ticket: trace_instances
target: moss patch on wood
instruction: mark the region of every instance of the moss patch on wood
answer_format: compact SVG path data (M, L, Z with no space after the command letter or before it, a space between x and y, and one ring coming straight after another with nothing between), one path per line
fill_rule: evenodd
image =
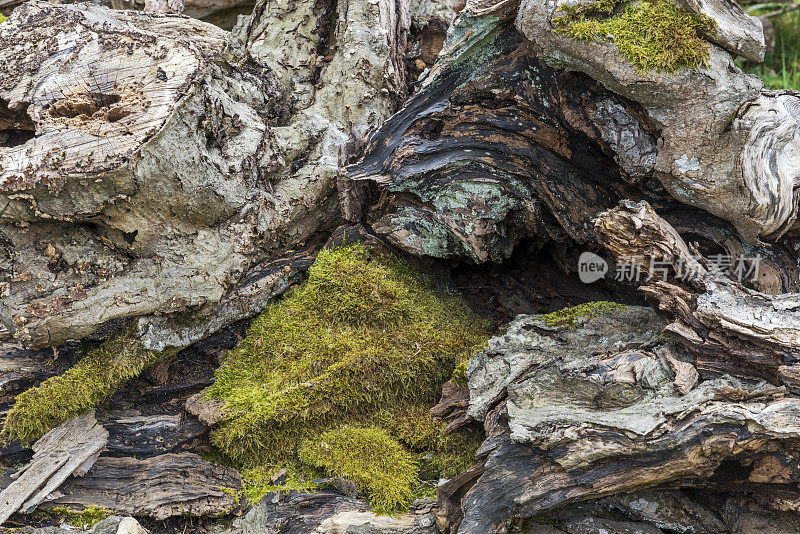
M442 427L413 430L400 430L396 419L417 419L438 401L443 383L449 380L457 363L468 358L488 337L487 324L476 317L459 298L438 291L424 278L399 259L355 245L321 252L309 272L308 280L253 321L246 338L229 354L217 373L208 397L223 400L231 417L212 433L212 442L246 472L266 466L312 465L333 473L342 473L361 463L344 464L338 453L323 460L311 452L322 434L326 435L328 445L335 448L334 441L374 438L383 448L389 440L417 464L415 445L430 447L429 454L435 455L438 442L430 437ZM385 511L407 507L412 492L369 482L352 478L380 510ZM403 487L416 485L418 466L402 475ZM380 464L364 467L367 478L386 467ZM298 454L306 446L306 454Z
M596 301L565 308L548 314L543 315L542 319L547 326L558 327L575 328L579 322L587 320L597 316L629 308L625 305L607 301Z
M95 408L128 380L140 374L144 369L162 359L165 353L148 350L132 338L132 329L125 329L85 354L80 361L61 375L47 379L38 386L29 389L18 395L4 422L1 434L4 439L18 438L25 443L31 443L62 423Z
M359 490L366 492L370 497L370 503L376 513L391 513L409 504L413 496L413 487L417 480L418 466L411 454L406 450L384 430L376 427L358 427L347 425L324 432L319 436L305 441L299 451L299 458L303 463L323 468L331 475L345 478L353 482Z
M94 505L90 505L80 511L74 510L70 508L61 506L38 511L34 514L37 518L45 520L53 520L59 523L67 523L75 527L82 529L90 529L96 524L110 516L111 512L101 507Z
M557 32L582 40L600 40L613 42L620 56L628 61L641 73L652 71L673 73L682 68L698 68L707 64L710 57L708 44L702 37L712 35L716 28L715 20L705 15L692 13L666 0L642 0L628 3L624 0L601 0L594 2L588 2L562 6L559 10L560 15L552 20Z

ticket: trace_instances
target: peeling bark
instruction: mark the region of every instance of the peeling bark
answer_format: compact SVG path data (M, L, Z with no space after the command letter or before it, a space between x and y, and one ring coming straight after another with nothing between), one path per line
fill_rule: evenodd
M108 432L98 424L92 412L73 419L50 431L33 445L34 457L26 467L14 474L15 480L0 493L0 524L5 523L12 514L18 511L29 513L57 490L70 475L83 476L93 466L108 440Z
M642 257L642 271L647 273L654 258L669 265L673 277L681 268L684 275L681 279L655 280L640 287L646 296L654 301L657 308L673 320L665 329L682 341L686 347L697 355L697 364L700 368L783 384L797 392L796 370L797 354L800 344L800 315L796 312L800 304L797 293L771 295L752 290L713 271L705 258L691 251L675 229L659 216L645 203L625 202L597 217L596 228L604 244L617 257Z

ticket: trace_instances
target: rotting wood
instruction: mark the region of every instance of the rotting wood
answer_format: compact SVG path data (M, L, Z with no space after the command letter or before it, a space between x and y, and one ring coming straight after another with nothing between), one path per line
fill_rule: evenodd
M672 320L665 330L673 335L697 356L696 365L702 369L765 380L797 390L794 369L800 344L800 298L797 293L771 295L753 290L714 271L708 260L690 249L675 229L655 212L646 202L622 201L620 205L598 216L595 227L607 249L617 258L641 258L639 267L646 279L654 259L670 269L669 280L655 278L641 287L641 291L654 302L656 308Z
M70 478L60 489L61 495L44 503L43 507L65 506L80 509L90 505L100 506L118 514L150 517L161 520L186 514L213 517L231 513L237 505L235 495L241 488L241 479L234 469L218 466L205 461L197 454L185 452L164 454L145 459L100 457L86 476Z
M0 524L4 523L12 514L18 511L28 513L39 505L71 475L77 471L85 473L96 459L98 454L107 445L108 433L96 420L93 411L70 420L49 432L33 445L34 455L30 463L15 475L16 479L0 493Z

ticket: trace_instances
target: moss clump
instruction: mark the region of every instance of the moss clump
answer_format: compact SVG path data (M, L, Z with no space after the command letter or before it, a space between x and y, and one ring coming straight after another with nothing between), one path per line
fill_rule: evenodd
M451 377L451 381L457 385L462 387L467 386L468 382L467 374L467 370L469 361L465 359L461 361L457 364Z
M418 405L401 407L380 412L375 419L377 425L385 429L395 438L413 452L419 464L422 477L428 479L450 478L474 465L477 451L484 438L483 433L472 429L465 429L445 435L443 434L448 422L434 419L430 415L429 407Z
M614 311L627 309L629 307L622 304L606 301L596 301L562 309L542 316L542 319L547 326L554 327L558 327L575 328L579 320L587 320L602 314L610 313Z
M377 513L390 513L409 505L413 496L412 488L416 484L418 467L412 456L394 439L383 430L375 427L362 427L345 426L325 432L317 438L306 440L299 451L299 458L305 463L323 468L332 475L342 477L354 482L359 490L366 492L370 499L370 504Z
M144 369L160 360L165 354L145 349L139 342L132 341L130 329L126 329L87 353L78 363L61 375L47 379L41 384L18 395L3 424L2 436L7 439L17 438L26 443L32 442L70 418L80 415L97 406L125 382L141 373Z
M66 507L56 507L49 509L36 512L37 517L47 520L54 520L60 523L67 523L73 526L83 529L89 529L99 522L111 516L109 511L101 507L93 505L89 505L80 512Z
M245 470L299 462L298 445L325 432L341 429L342 422L363 427L375 427L383 407L433 406L441 393L442 384L449 379L457 362L465 359L487 339L487 324L477 319L460 299L434 290L428 281L398 259L355 245L321 252L309 272L309 280L254 320L244 341L230 352L218 371L208 397L223 400L231 417L212 433L212 442L226 455ZM375 495L370 497L378 503L399 502L395 496ZM378 485L369 485L369 491L379 491Z
M706 15L691 13L667 0L641 0L625 5L625 0L601 0L599 1L562 6L559 11L561 15L552 20L557 32L582 40L598 39L613 42L620 56L627 60L640 72L656 71L673 73L682 68L696 68L707 65L710 55L708 45L702 37L712 35L716 27L715 21Z
M6 18L3 14L0 13L0 23L5 22L3 21L7 20L7 16Z

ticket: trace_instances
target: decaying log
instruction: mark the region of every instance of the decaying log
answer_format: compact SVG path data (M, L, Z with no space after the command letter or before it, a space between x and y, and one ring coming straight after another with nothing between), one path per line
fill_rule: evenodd
M488 438L478 453L486 459L482 474L462 500L464 518L459 533L487 533L516 517L528 517L564 504L675 483L683 487L715 485L714 475L724 462L764 462L777 451L791 453L800 438L800 400L786 397L785 388L723 376L706 379L684 394L668 361L673 358L689 366L692 360L682 346L659 336L664 324L650 308L631 307L577 320L575 327L553 327L539 316L519 316L504 335L490 340L488 348L474 356L469 365L470 412L485 423ZM796 479L790 468L779 468L790 491Z
M109 456L128 457L143 459L178 451L183 447L191 445L193 441L205 434L209 428L202 422L192 418L186 418L179 415L158 415L148 416L120 413L109 413L101 424L110 433L105 454Z
M654 259L670 269L669 280L655 278L640 288L654 302L658 309L673 320L665 329L679 339L698 357L696 363L699 368L751 378L759 378L797 390L797 355L800 348L800 298L797 293L770 295L750 289L720 273L715 273L703 257L691 251L676 230L645 203L622 202L619 206L598 216L595 226L601 240L615 257L639 258L641 271L647 278ZM676 280L676 273L683 275Z
M794 156L797 142L799 97L791 92L761 91L763 84L758 78L742 73L733 63L731 53L759 61L763 55L764 45L760 21L748 16L732 2L680 2L688 7L712 16L717 22L715 45L711 45L709 66L699 69L683 69L675 74L641 73L614 54L614 45L609 43L581 41L556 33L551 23L562 3L539 0L523 0L515 23L520 31L534 43L535 53L546 61L557 61L569 69L584 72L616 93L639 102L660 126L660 143L655 165L655 176L673 196L682 202L699 207L733 223L746 238L756 242L760 239L774 241L793 227L797 216L797 204L793 190L800 175Z
M758 59L764 53L760 23L729 2L680 3L689 9L714 17L718 24L707 67L670 73L641 73L616 55L612 43L581 41L555 32L550 22L562 3L528 0L515 13L515 4L492 2L468 7L419 93L368 139L364 160L349 167L340 185L344 218L365 221L395 245L415 255L501 261L522 237L592 242L591 220L603 207L625 198L649 201L660 211L676 211L678 202L694 206L731 222L745 242L775 241L793 227L797 210L794 188L800 173L795 160L800 100L792 91L762 91L762 82L735 67L732 54ZM371 184L372 196L364 194L364 184Z
M473 419L466 413L469 406L469 388L466 386L458 386L452 382L448 382L443 385L442 396L438 404L430 409L431 416L435 419L448 420L449 422L443 431L444 436L470 423Z
M367 183L375 190L364 209L346 209L360 202L343 203L345 219L356 220L361 217L391 243L415 255L439 257L468 257L477 262L503 260L523 236L582 242L592 240L590 217L622 198L658 199L657 193L627 180L627 171L635 169L637 174L652 173L656 155L656 126L645 117L640 106L614 94L584 76L557 71L536 58L531 44L508 22L491 17L463 19L453 30L462 37L445 49L423 90L406 102L405 107L368 138L364 160L347 168L347 179L341 182L340 195L347 197Z
M3 299L1 319L23 342L33 346L51 345L91 333L101 324L116 317L180 310L219 299L229 284L225 278L253 262L254 235L266 230L268 197L260 188L272 158L277 158L263 113L270 114L278 94L267 77L210 61L210 54L223 48L227 34L216 28L190 19L117 12L89 5L59 5L31 2L19 8L0 29L2 64L7 69L0 72L0 127L14 134L0 149L4 233L13 245L13 267L4 273L10 294ZM64 54L59 47L65 38L79 43ZM170 197L170 209L162 209L165 197Z
M254 316L263 310L272 300L300 281L323 245L322 239L318 236L312 236L307 242L292 248L279 255L252 266L243 278L217 301L176 316L151 316L139 318L138 329L140 338L146 347L155 350L163 350L168 347L183 347L202 339L236 321Z
M437 534L435 516L430 509L430 505L413 509L408 513L393 516L377 515L371 511L367 502L363 500L347 497L333 491L323 490L314 493L292 492L268 494L247 513L242 519L235 521L232 529L220 533L223 534L312 534L356 532L389 534Z
M90 505L100 506L118 514L152 517L159 520L184 514L190 514L214 517L232 512L236 505L234 495L241 487L240 477L234 469L212 465L193 452L161 455L145 459L100 457L84 477L73 477L61 486L58 497L43 503L43 507L65 506L80 509Z
M111 11L92 5L57 5L35 1L20 7L0 29L0 163L3 246L12 262L2 265L0 320L17 339L32 347L49 346L85 336L115 317L139 316L148 347L186 346L230 322L257 313L271 297L286 289L307 264L294 268L301 254L314 252L302 243L331 224L338 213L334 192L339 149L351 121L362 134L393 113L406 88L404 55L410 15L407 2L393 1L374 9L370 3L345 3L317 9L313 3L291 8L264 1L233 39L218 28L182 17ZM58 48L65 41L79 43L65 52ZM192 313L191 325L175 316ZM273 272L289 263L291 272Z
M14 353L23 352L10 347L8 351L0 350L3 355L0 359L0 404L10 403L15 396L28 388L36 385L56 372L42 359L37 359Z
M84 415L70 420L49 432L33 445L34 457L27 466L15 474L16 479L0 493L0 524L4 523L13 513L20 511L27 513L34 509L59 488L70 475L83 476L95 463L98 455L106 445L108 438L108 432L96 422L94 410Z

